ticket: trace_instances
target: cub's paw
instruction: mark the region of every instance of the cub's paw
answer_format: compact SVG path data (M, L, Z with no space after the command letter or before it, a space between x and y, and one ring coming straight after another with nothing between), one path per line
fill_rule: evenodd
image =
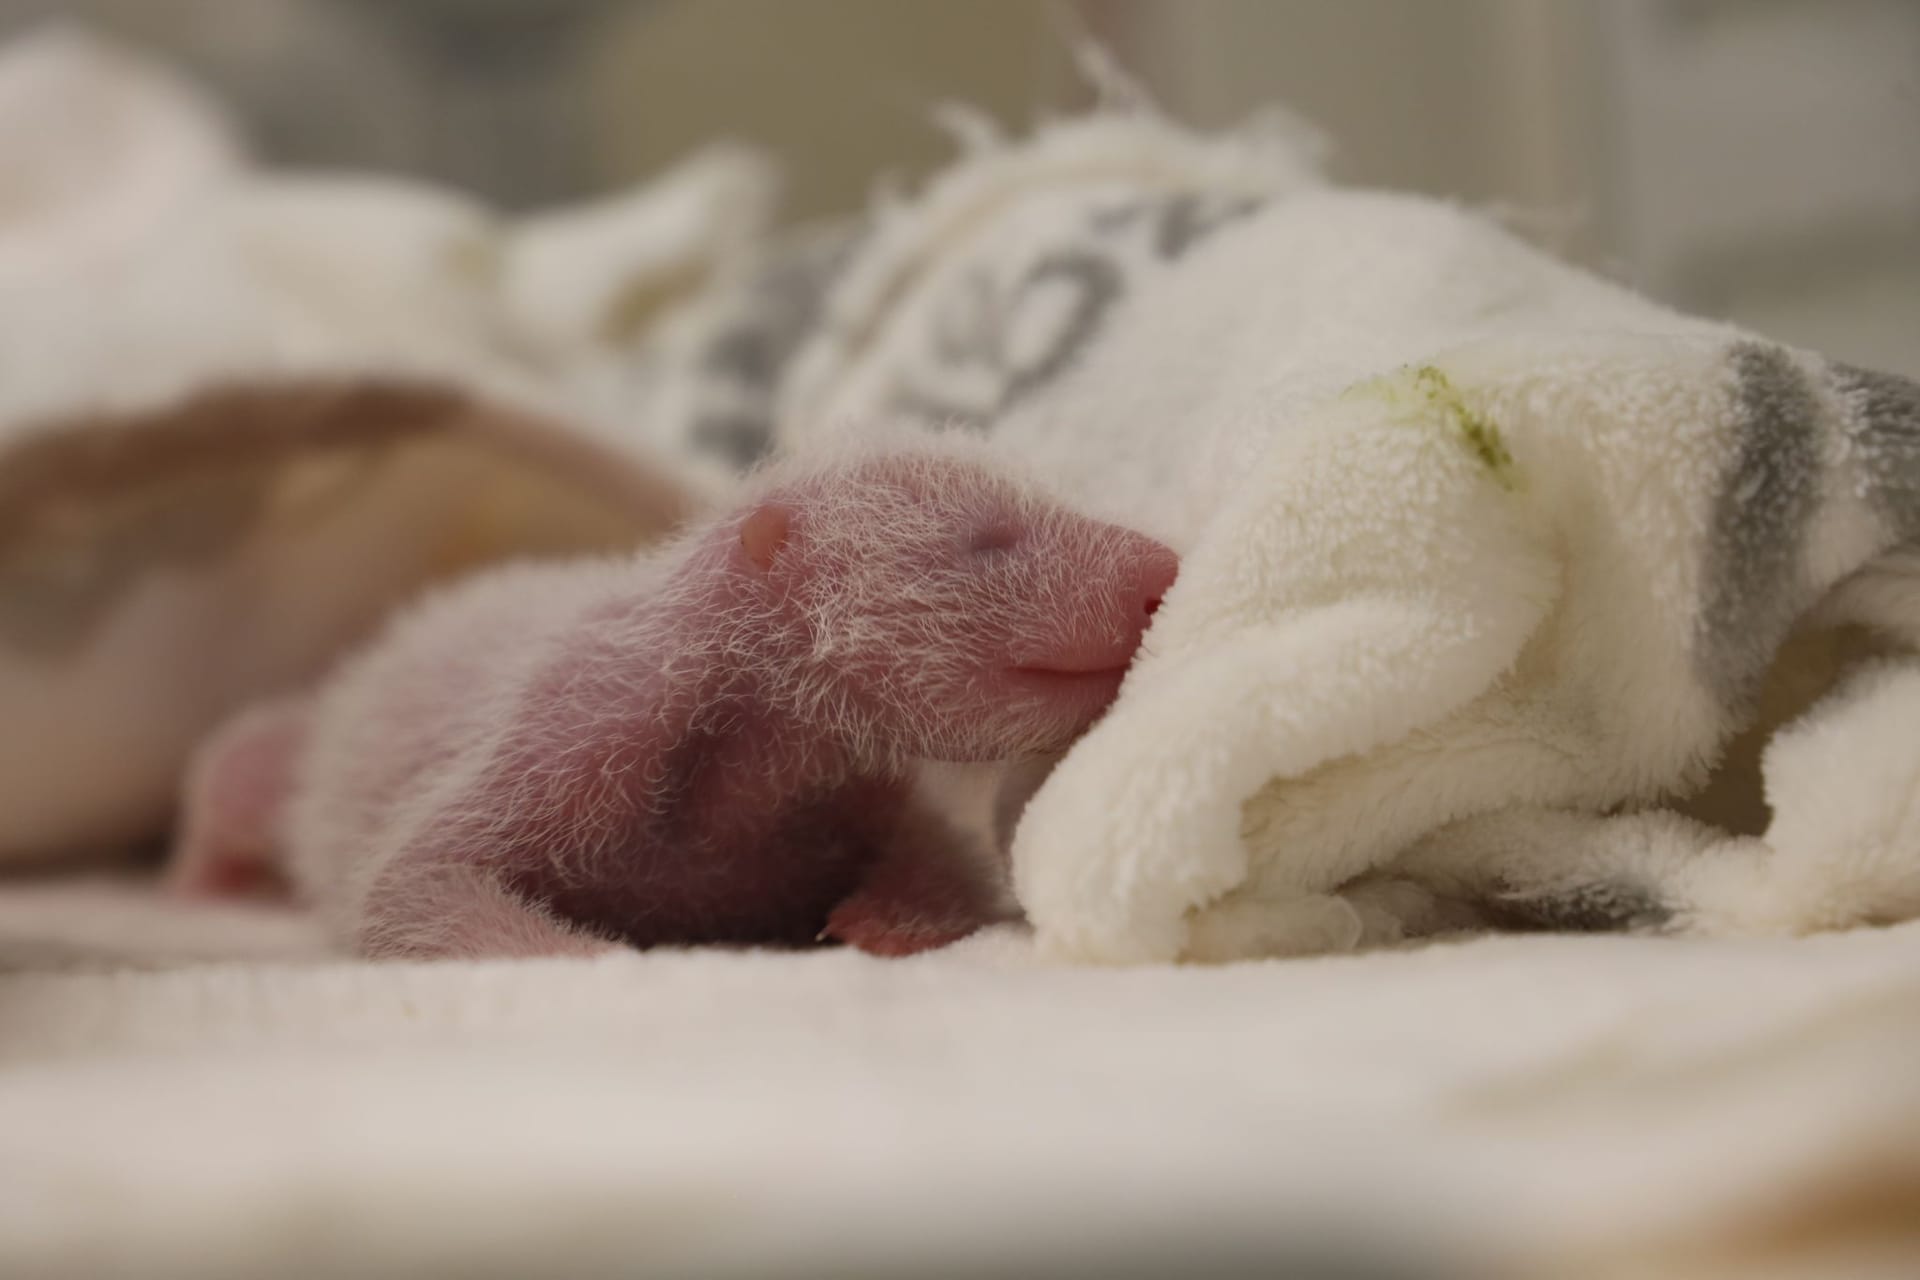
M859 894L843 902L832 911L819 940L845 943L869 954L884 957L901 957L945 947L972 934L986 921L976 918L956 918L948 915L923 913L880 898Z

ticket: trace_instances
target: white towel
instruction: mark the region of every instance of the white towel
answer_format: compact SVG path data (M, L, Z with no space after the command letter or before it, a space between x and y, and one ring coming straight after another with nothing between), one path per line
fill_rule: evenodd
M1425 199L1328 187L1272 128L1206 139L1137 112L1061 124L1022 144L987 148L890 213L827 302L825 329L798 358L786 400L790 446L872 416L983 431L1091 507L1170 541L1186 562L1115 709L1068 757L1033 799L1015 839L1017 889L1045 944L1062 955L1109 961L1230 958L1345 948L1474 921L1700 932L1790 931L1899 919L1920 911L1920 818L1907 815L1920 755L1898 730L1920 707L1920 666L1888 658L1783 733L1764 760L1773 825L1744 835L1646 809L1702 791L1735 734L1756 724L1769 669L1796 626L1866 625L1898 652L1920 622L1905 541L1920 532L1920 388L1670 311L1537 253L1475 213Z
M442 378L565 413L609 433L625 431L652 389L640 337L665 306L694 294L762 235L772 215L773 177L767 158L741 145L716 146L657 178L589 203L509 219L463 193L416 181L365 174L267 169L248 162L221 107L154 64L83 27L50 23L0 45L0 157L9 168L0 202L0 439L58 415L149 407L223 379L347 373Z

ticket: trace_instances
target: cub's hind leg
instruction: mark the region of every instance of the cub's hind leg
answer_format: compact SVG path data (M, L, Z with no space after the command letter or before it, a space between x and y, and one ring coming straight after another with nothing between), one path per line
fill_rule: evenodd
M303 697L292 697L250 706L223 724L194 752L187 769L174 844L165 878L169 890L185 896L285 896L286 885L279 868L280 826L307 730L310 703Z

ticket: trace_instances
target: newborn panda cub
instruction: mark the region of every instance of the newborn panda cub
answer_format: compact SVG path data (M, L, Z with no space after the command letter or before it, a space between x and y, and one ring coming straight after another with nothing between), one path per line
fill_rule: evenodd
M230 889L275 863L345 945L376 958L588 954L623 944L808 944L830 937L881 955L902 955L954 942L988 920L998 888L972 851L910 796L911 762L1005 760L1061 751L1109 706L1178 561L1153 539L1070 512L969 451L929 450L783 465L761 476L754 500L659 552L622 560L495 570L423 602L314 695L245 712L206 743L190 770L173 882L188 892Z

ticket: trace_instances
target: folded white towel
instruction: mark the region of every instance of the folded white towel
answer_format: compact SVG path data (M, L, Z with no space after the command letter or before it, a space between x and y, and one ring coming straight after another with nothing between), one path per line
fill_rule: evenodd
M969 160L883 224L827 305L828 328L799 359L788 399L791 439L889 413L982 430L1093 507L1171 541L1186 562L1116 707L1039 790L1016 835L1017 889L1045 944L1062 954L1109 961L1233 957L1344 948L1489 916L1533 925L1794 932L1920 912L1920 819L1907 814L1920 763L1897 729L1920 695L1920 665L1893 661L1847 686L1774 744L1764 763L1773 825L1746 838L1664 814L1604 818L1700 792L1737 732L1755 725L1769 669L1796 626L1867 625L1895 650L1920 626L1920 582L1902 545L1920 531L1920 388L1678 314L1545 257L1475 214L1425 199L1327 188L1271 129L1211 140L1184 135L1146 114L1074 122Z

